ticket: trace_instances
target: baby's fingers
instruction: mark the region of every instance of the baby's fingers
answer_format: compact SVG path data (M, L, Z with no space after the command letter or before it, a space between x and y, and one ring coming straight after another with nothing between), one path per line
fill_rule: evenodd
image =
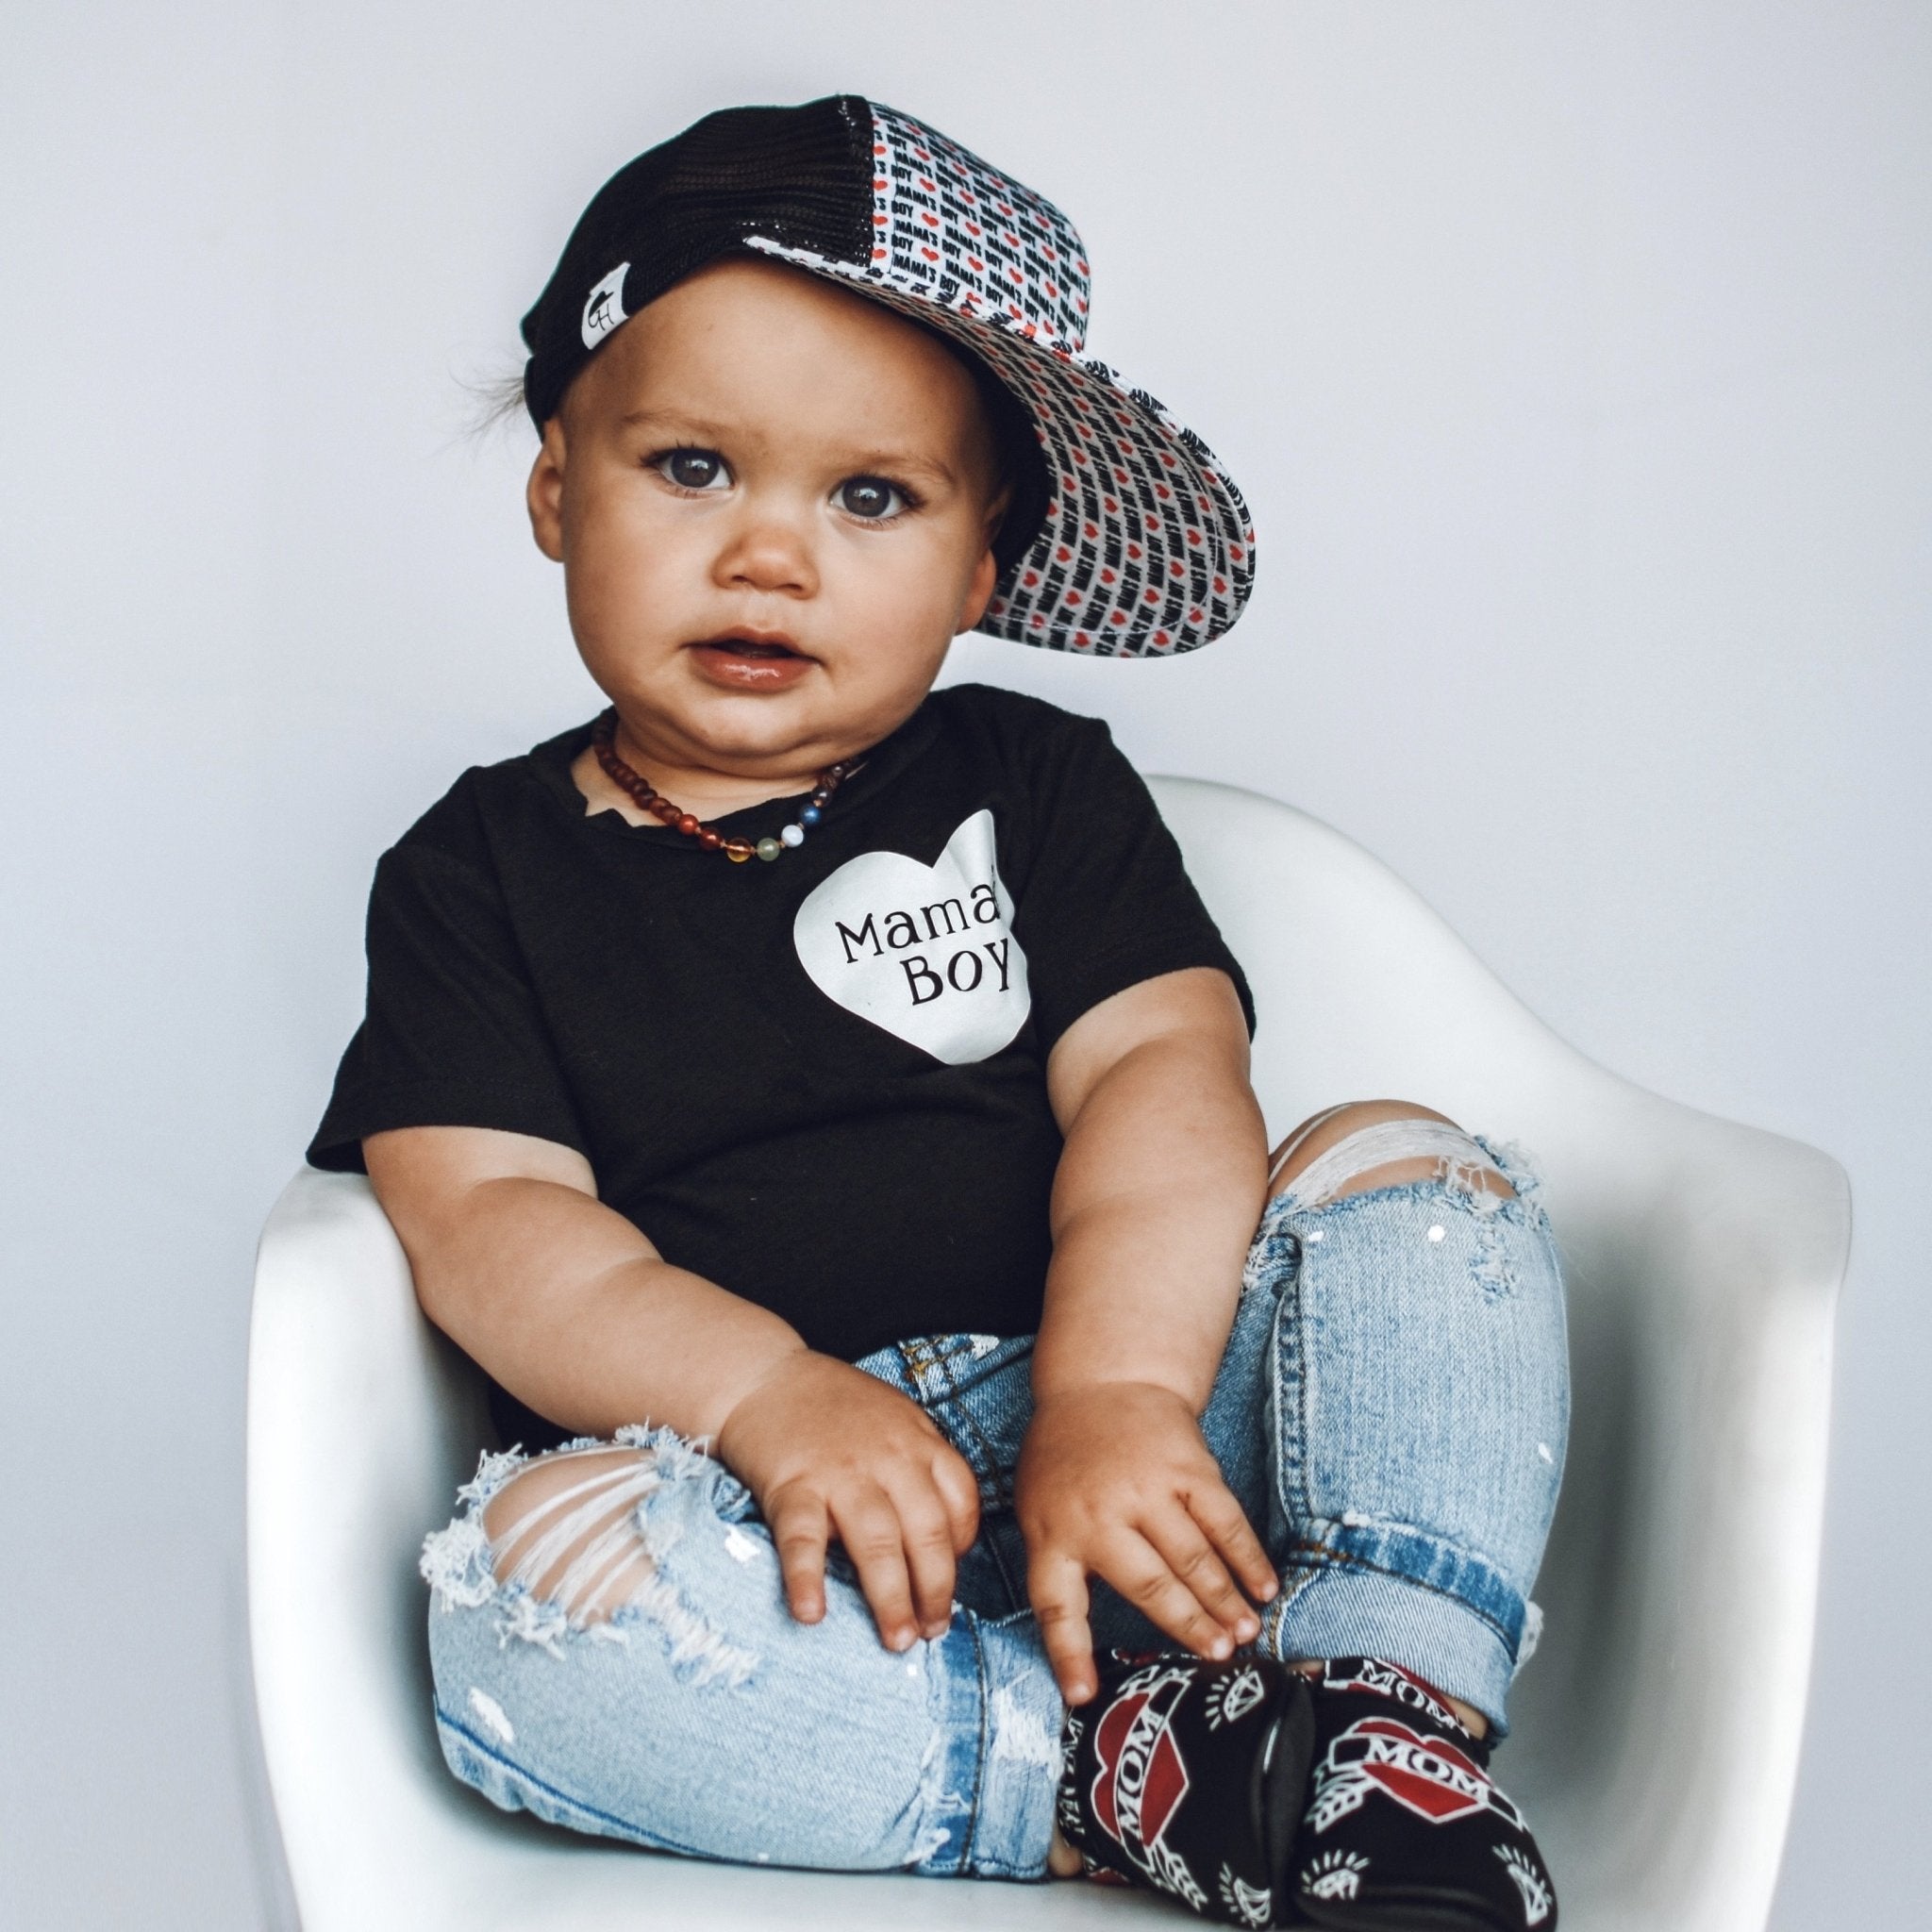
M1096 1566L1102 1575L1167 1634L1202 1657L1224 1658L1232 1654L1233 1641L1225 1624L1205 1607L1159 1548L1141 1533L1124 1532L1108 1548L1106 1561ZM1207 1545L1195 1531L1196 1540L1204 1551Z
M1084 1567L1078 1559L1063 1553L1042 1553L1029 1557L1029 1593L1042 1642L1063 1698L1070 1706L1084 1703L1097 1693L1098 1682L1088 1619L1089 1593Z
M830 1520L823 1499L812 1492L781 1491L768 1502L771 1531L780 1562L788 1606L796 1622L813 1624L822 1619L825 1610L824 1574Z
M948 1517L955 1556L963 1556L972 1546L977 1535L980 1512L980 1497L977 1482L970 1466L950 1445L941 1445L932 1459L931 1474Z
M1259 1620L1236 1586L1227 1569L1193 1517L1177 1504L1142 1522L1141 1532L1174 1577L1234 1642L1248 1642L1259 1634Z
M885 1490L869 1484L860 1494L840 1498L835 1524L839 1539L858 1574L858 1584L872 1610L882 1641L891 1650L903 1651L915 1641L920 1632L915 1622L904 1534L898 1514Z
M908 1481L894 1490L892 1498L900 1522L904 1554L921 1634L930 1641L942 1636L950 1623L956 1567L952 1523L940 1495L929 1483Z
M1190 1491L1186 1497L1190 1512L1252 1600L1264 1603L1273 1600L1279 1589L1276 1572L1235 1496L1223 1483Z

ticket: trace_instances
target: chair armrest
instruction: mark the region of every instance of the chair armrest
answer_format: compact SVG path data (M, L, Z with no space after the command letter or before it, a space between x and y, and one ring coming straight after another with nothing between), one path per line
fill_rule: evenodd
M1833 1315L1850 1242L1849 1188L1841 1168L1815 1149L1672 1104L1593 1068L1544 1110L1536 1129L1568 1277L1574 1404L1570 1469L1540 1593L1549 1616L1552 1641L1520 1681L1509 1782L1540 1795L1534 1812L1571 1894L1591 1903L1574 1924L1759 1932L1769 1908L1796 1774L1814 1621L1824 1492Z
M408 1871L411 1844L425 1842L423 1811L453 1803L458 1788L441 1771L431 1722L422 1587L408 1555L449 1511L455 1486L469 1476L487 1427L479 1379L456 1350L421 1318L403 1252L366 1179L303 1169L287 1186L260 1240L250 1336L247 1434L249 1625L264 1752L292 1881L308 1920L325 1924L387 1924L391 1907L363 1892L372 1873ZM349 1820L396 1840L390 1855L343 1858L338 1838ZM329 1782L351 1767L363 1787L347 1811Z

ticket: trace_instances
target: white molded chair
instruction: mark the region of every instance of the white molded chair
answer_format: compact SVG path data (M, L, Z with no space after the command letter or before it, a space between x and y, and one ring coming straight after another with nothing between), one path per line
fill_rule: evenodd
M1256 1081L1275 1137L1325 1103L1381 1094L1416 1098L1538 1154L1569 1273L1575 1417L1565 1491L1541 1585L1548 1635L1517 1686L1502 1778L1531 1817L1558 1880L1566 1932L1762 1932L1779 1860L1805 1707L1822 1524L1833 1307L1848 1250L1849 1195L1842 1170L1813 1149L1666 1102L1600 1069L1548 1032L1399 879L1334 830L1275 801L1203 781L1157 779L1154 788L1207 901L1253 980L1261 1014ZM629 1927L1111 1926L1184 1922L1164 1904L1110 1890L798 1874L705 1865L595 1843L497 1812L444 1773L432 1730L417 1548L473 1469L486 1425L475 1374L418 1314L403 1253L363 1179L301 1171L275 1206L259 1248L250 1355L248 1528L253 1663L269 1774L306 1932L556 1932Z

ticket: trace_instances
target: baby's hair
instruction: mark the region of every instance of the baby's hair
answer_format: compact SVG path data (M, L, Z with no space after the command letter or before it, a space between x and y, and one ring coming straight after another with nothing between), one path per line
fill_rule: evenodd
M494 375L458 378L471 399L474 408L467 432L478 440L518 422L529 423L523 369L518 368Z

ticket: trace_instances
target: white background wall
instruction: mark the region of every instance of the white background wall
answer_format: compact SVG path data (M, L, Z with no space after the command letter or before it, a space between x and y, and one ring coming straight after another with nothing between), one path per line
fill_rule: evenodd
M1263 538L1258 593L1233 639L1175 664L1089 666L978 641L967 668L1106 714L1144 766L1231 778L1311 808L1391 859L1545 1018L1601 1059L1671 1094L1824 1144L1851 1168L1860 1226L1843 1320L1822 1640L1779 1932L1922 1926L1929 1920L1926 1598L1932 1585L1927 1161L1932 435L1932 8L1871 0L1528 0L702 5L76 3L6 9L0 45L0 629L6 651L1 1000L6 1589L0 1591L0 1921L22 1926L246 1928L280 1914L248 1716L240 1562L243 1341L253 1235L303 1144L358 1005L360 908L374 858L466 762L511 754L592 708L563 627L558 583L522 528L522 436L466 441L460 376L497 373L582 201L621 160L715 105L865 91L928 118L1066 204L1097 264L1094 342L1196 424L1246 486Z

